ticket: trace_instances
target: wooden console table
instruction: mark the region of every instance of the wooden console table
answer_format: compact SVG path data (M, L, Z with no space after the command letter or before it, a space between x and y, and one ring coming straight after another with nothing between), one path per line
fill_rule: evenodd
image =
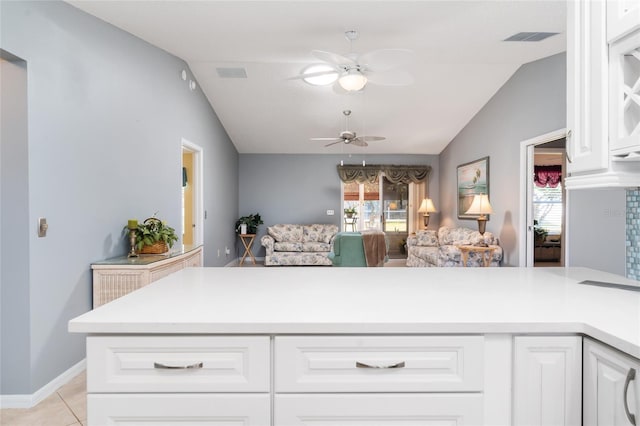
M184 246L182 250L174 251L164 255L142 255L130 258L126 256L122 256L93 263L91 267L93 271L93 309L147 285L176 271L189 267L199 267L203 265L203 251L202 246Z
M462 266L467 267L468 255L471 252L475 252L479 253L482 257L483 266L488 267L492 261L493 255L496 249L495 245L486 247L482 246L466 245L461 245L457 247L460 249L461 253Z

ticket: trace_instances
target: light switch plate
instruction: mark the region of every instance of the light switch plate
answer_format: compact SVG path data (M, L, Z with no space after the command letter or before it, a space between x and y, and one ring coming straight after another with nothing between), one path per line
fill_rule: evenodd
M48 226L46 219L47 218L39 218L38 221L38 237L46 237Z
M331 216L335 214L334 210L330 209L331 210L327 210L326 213L327 215Z

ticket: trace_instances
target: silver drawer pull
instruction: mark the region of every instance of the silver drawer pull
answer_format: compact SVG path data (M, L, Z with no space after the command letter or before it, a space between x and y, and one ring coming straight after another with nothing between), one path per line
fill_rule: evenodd
M389 369L404 368L405 366L405 362L403 361L395 364L385 365L373 365L365 363L357 362L356 363L356 367L359 368L380 369Z
M631 381L635 380L636 373L636 369L630 368L625 380L624 387L623 397L624 407L625 413L630 423L635 426L636 422L635 415L630 413L628 403L627 401L628 397L628 389Z
M154 368L159 369L199 369L203 368L203 362L201 362L189 365L177 365L175 366L154 362Z

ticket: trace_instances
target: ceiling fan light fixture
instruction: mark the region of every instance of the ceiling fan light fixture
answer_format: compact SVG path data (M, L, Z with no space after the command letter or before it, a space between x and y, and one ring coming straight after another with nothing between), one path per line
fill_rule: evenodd
M331 84L335 82L338 78L338 74L333 66L325 64L316 64L306 67L302 72L303 75L308 74L323 73L327 73L322 75L317 75L310 77L303 77L303 80L309 84L316 86L322 86Z
M357 91L361 90L365 86L367 82L367 78L361 72L356 69L352 69L347 71L347 73L341 76L338 80L338 82L343 89L347 91Z

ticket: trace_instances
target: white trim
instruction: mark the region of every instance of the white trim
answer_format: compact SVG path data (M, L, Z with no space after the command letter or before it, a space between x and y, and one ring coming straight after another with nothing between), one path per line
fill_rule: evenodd
M193 143L183 137L181 140L181 147L192 153L193 153L193 172L195 183L194 204L193 208L194 214L195 231L193 245L204 245L204 205L203 201L204 187L203 169L204 171L203 159L204 157L203 148L198 145Z
M45 399L54 393L62 386L66 384L79 374L86 369L86 359L85 358L58 376L41 388L32 394L4 395L0 395L0 409L11 408L32 408Z
M562 128L527 140L521 141L520 146L520 211L518 228L520 237L519 240L519 266L534 266L533 265L527 265L527 248L529 232L527 228L527 212L528 204L527 189L529 181L532 179L531 174L528 169L528 157L527 152L529 147L549 142L566 137L566 128Z

